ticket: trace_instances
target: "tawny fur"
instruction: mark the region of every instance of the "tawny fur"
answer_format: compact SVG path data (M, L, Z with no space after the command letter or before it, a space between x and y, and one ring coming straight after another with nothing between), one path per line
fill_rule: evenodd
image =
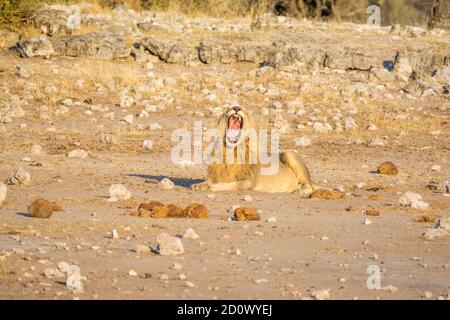
M262 175L260 170L262 166L258 158L256 164L249 164L249 144L250 138L246 135L246 130L257 128L251 115L244 109L240 106L239 113L243 119L243 132L240 142L246 144L245 153L246 160L243 164L236 161L236 146L233 151L234 159L234 163L214 163L208 166L207 179L202 183L191 186L195 190L228 191L246 190L244 189L266 192L296 192L304 196L308 195L318 188L311 180L309 171L304 163L298 157L294 152L282 152L277 157L279 169L275 174L269 175ZM224 158L227 148L225 134L229 117L234 112L231 108L222 114L218 121L219 129L221 133L220 142L222 147Z

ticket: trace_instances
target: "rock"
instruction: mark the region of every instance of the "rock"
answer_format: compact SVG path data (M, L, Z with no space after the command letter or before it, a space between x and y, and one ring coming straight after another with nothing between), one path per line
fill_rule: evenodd
M83 57L102 60L110 60L124 58L130 55L131 49L127 46L124 34L115 33L113 32L106 31L104 32L93 32L80 35L72 35L62 36L51 41L55 52L60 55L74 57Z
M200 238L200 236L192 229L194 228L190 228L188 229L184 232L183 237L185 239L190 239L195 240Z
M176 218L180 218L185 217L184 209L176 205L170 204L167 207L169 211L168 216L169 217Z
M139 207L138 208L138 215L142 217L162 218L166 218L169 214L169 208L163 205L162 203L154 201L152 201L148 203L141 203Z
M10 175L7 180L7 183L11 185L20 185L29 186L31 183L31 177L29 173L25 171L22 167L20 167L12 173Z
M257 221L261 220L260 216L256 211L254 208L248 207L239 207L241 208L236 208L234 211L234 220L237 221Z
M48 37L44 36L34 37L29 39L18 42L12 49L17 52L19 56L23 58L40 57L44 57L48 59L55 51L53 46L51 42Z
M83 286L81 280L81 274L79 266L75 265L71 265L67 270L67 274L66 285L69 290L73 290L75 294L76 293L82 293L83 291Z
M380 216L381 214L378 210L371 208L369 208L365 210L365 214L368 216Z
M32 19L35 26L50 37L59 33L71 33L72 31L81 27L81 19L80 8L77 6L49 5L45 5L35 11Z
M0 182L0 207L6 198L7 190L7 186L2 182Z
M152 150L153 146L153 141L149 139L145 139L147 140L144 140L143 144L143 148L148 150Z
M133 270L129 270L128 275L130 276L137 277L138 273L137 272Z
M272 223L276 223L277 219L274 215L273 217L270 217L266 219L266 222Z
M111 201L123 200L127 200L131 198L131 192L127 190L128 189L124 186L120 184L115 184L110 186L109 191L110 198L108 199Z
M396 166L392 162L388 161L384 162L378 166L377 171L379 174L386 175L398 175L399 173L399 172Z
M70 267L69 263L65 262L66 261L62 261L57 264L57 266L58 270L63 273L67 273L69 271L69 267Z
M423 297L427 299L431 299L433 296L433 294L432 293L427 291L427 292L424 293Z
M181 241L179 238L171 236L166 233L161 233L157 238L157 249L159 253L159 254L164 255L172 256L173 255L179 255L184 253L184 249Z
M204 205L196 203L193 203L185 208L184 211L184 216L188 217L189 218L193 218L204 219L208 218L208 211L206 207Z
M39 198L41 199L34 200L32 204L28 206L28 211L33 217L38 218L49 218L53 213L53 203L45 199Z
M305 136L294 139L294 143L298 146L310 146L312 142L313 141L309 138Z
M118 141L117 137L113 134L105 133L101 133L100 138L100 142L103 143L112 145L113 144L117 144L118 142Z
M82 149L76 149L71 151L66 155L70 158L79 158L83 159L87 157L88 156L88 152Z
M31 77L34 73L31 69L27 68L22 66L16 65L16 75L21 78L27 79Z
M171 269L176 270L178 271L182 269L182 265L176 262L175 261L171 267Z
M42 152L42 147L39 145L33 145L31 149L31 154L36 156L41 154Z
M252 202L253 201L253 197L249 195L245 195L243 199L244 201L248 202Z
M398 288L392 285L389 285L385 286L381 288L383 291L387 291L391 293L394 293L398 291Z
M344 127L346 130L355 129L358 127L355 121L352 117L349 117L344 120Z
M145 245L137 245L135 249L135 252L138 253L150 253L150 251L151 251L149 246Z
M168 178L166 178L162 179L159 183L160 187L163 187L161 188L165 189L169 190L174 188L175 186L173 182Z
M311 296L315 298L317 300L327 300L331 298L331 296L329 290L325 289L321 289L323 290L316 290L311 293Z
M125 117L123 117L121 121L122 121L128 124L132 124L134 119L134 115L130 114L126 115Z
M421 195L419 194L408 191L400 197L399 201L401 206L409 206L412 208L420 209L424 209L428 208L428 203L425 203L422 199Z
M430 171L433 172L440 172L441 170L441 166L439 165L433 165L430 167Z
M118 239L119 237L118 233L116 229L113 229L111 233L111 238L114 239Z
M369 225L373 223L370 219L366 218L363 223L365 225Z
M446 217L444 217L439 219L437 222L435 227L438 228L443 229L449 231L450 231L450 216Z
M310 196L310 198L324 199L327 200L336 200L343 199L345 194L335 190L321 189L317 189L319 190L315 190Z
M422 238L426 240L434 240L438 238L439 238L450 235L448 234L450 233L446 230L441 228L429 228L422 234Z

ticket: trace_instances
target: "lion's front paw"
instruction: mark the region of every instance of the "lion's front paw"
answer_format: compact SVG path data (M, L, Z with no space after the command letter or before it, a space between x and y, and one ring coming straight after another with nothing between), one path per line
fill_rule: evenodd
M191 187L192 190L197 191L204 191L209 189L209 187L207 183L203 182L204 183L193 184Z

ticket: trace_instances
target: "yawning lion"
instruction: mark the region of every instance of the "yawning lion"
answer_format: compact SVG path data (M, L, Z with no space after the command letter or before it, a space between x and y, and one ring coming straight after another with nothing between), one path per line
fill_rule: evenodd
M222 153L217 159L208 166L207 179L203 182L192 186L192 190L230 191L243 190L250 190L274 193L284 193L297 192L303 196L307 196L320 187L312 183L309 171L301 159L293 152L284 152L277 154L272 154L272 162L263 164L259 155L258 150L255 146L260 146L252 138L251 132L256 132L256 126L251 114L242 107L234 106L225 111L218 120L220 135L219 142ZM244 150L244 161L239 156L239 150ZM231 152L231 160L225 159ZM270 171L274 166L276 170Z

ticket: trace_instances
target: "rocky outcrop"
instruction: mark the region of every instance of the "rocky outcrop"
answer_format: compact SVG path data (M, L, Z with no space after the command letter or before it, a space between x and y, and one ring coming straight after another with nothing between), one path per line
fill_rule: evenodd
M33 20L34 25L47 35L51 36L59 34L70 33L74 30L79 29L81 25L81 19L80 8L77 6L72 6L52 5L50 6L45 6L39 9L34 13Z

